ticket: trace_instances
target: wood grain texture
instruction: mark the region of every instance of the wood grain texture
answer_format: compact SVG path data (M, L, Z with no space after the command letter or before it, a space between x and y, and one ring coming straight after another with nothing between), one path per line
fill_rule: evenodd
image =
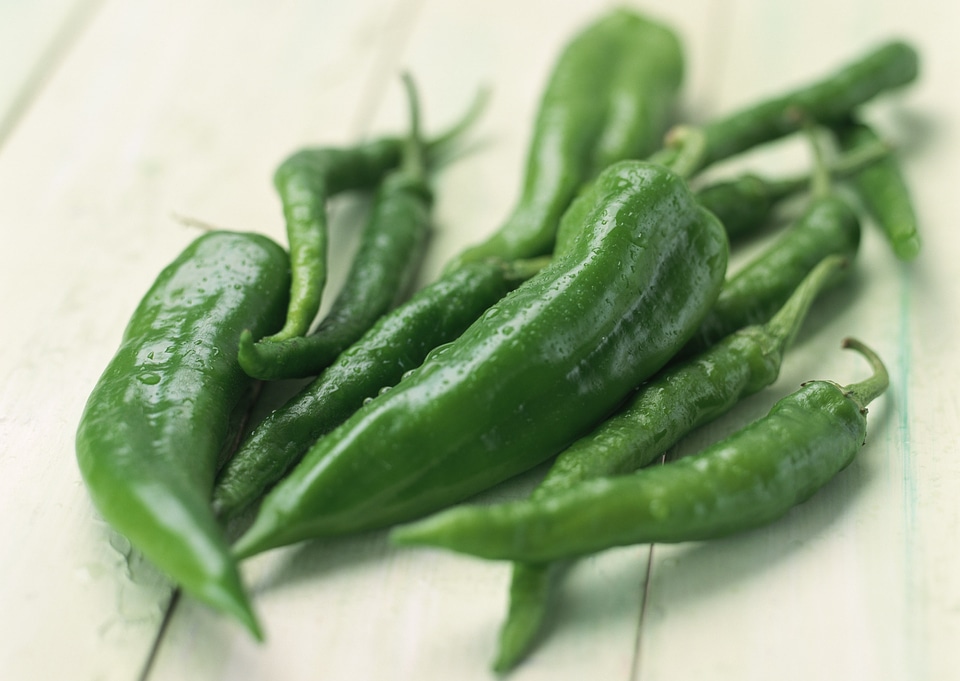
M17 128L18 124L28 113L32 103L71 48L75 38L84 33L91 18L96 15L101 0L39 0L31 3L11 2L0 2L0 99L0 150L9 135Z
M306 144L339 144L406 126L399 73L408 68L420 84L426 127L435 131L458 116L482 84L494 94L473 138L477 145L437 176L436 234L421 279L433 278L449 255L495 230L516 199L536 102L552 61L568 36L610 2L359 0L350 3L102 0L75 33L60 31L80 4L48 0L48 19L11 3L0 5L0 36L20 36L17 67L2 69L0 116L26 87L31 95L0 147L0 408L0 679L137 679L146 668L170 597L170 585L95 516L74 464L73 433L86 396L114 350L133 307L156 275L197 233L174 216L285 238L269 176L286 153ZM685 118L700 121L815 77L882 39L901 35L920 47L923 79L907 92L872 105L866 114L901 150L922 222L924 248L915 263L899 264L870 223L853 279L817 306L785 363L780 382L680 444L671 456L684 456L765 412L773 401L810 377L859 381L867 365L839 345L845 335L855 335L877 348L891 369L892 389L871 407L869 439L858 460L818 495L772 526L715 543L621 548L573 564L566 575L546 640L511 677L518 680L805 679L931 680L952 679L960 630L960 577L957 572L960 406L950 379L959 375L954 271L960 245L955 195L958 177L960 98L953 83L960 64L954 33L960 9L935 0L901 3L737 0L651 1L630 3L675 25L688 48ZM507 566L434 551L393 549L382 532L273 551L243 566L269 639L258 647L237 627L187 599L178 602L145 678L262 681L269 679L492 679L489 667L506 602ZM349 200L338 203L331 288L343 277L361 206ZM808 161L804 145L789 141L731 163L784 172ZM541 468L486 493L481 501L525 494L545 471ZM35 66L45 53L59 55L38 81ZM734 267L761 243L735 254Z

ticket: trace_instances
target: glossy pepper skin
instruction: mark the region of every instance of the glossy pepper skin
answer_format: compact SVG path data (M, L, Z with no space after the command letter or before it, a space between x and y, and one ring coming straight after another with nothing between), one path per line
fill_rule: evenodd
M697 198L701 205L715 214L724 225L731 243L756 234L769 222L772 214L780 201L811 187L811 177L771 178L751 173L747 173L738 177L720 181L698 188ZM824 169L831 179L847 179L858 175L879 165L890 157L890 149L880 139L874 138L852 147Z
M774 211L781 201L811 187L812 175L772 178L750 173L701 185L696 190L697 201L704 208L716 215L725 228L728 238L732 243L757 234L770 222ZM879 140L872 140L858 145L835 159L823 170L833 179L847 179L872 168L889 157L891 149ZM559 224L556 249L562 250L568 230L577 231L577 218L569 209ZM797 281L795 277L777 286L777 290L784 291ZM766 310L771 311L777 306L769 301L764 304ZM818 253L810 253L809 263L816 262ZM782 242L783 249L793 248L787 239Z
M346 348L361 337L374 322L402 299L419 267L430 230L430 211L434 198L424 175L396 169L388 174L375 194L370 218L364 228L359 248L343 287L338 294L329 313L312 333L283 340L255 343L255 336L248 331L241 338L239 361L248 374L259 379L270 380L316 376Z
M411 76L403 74L410 112L410 133L402 140L386 138L347 150L329 149L304 150L287 159L276 174L277 187L284 204L294 269L293 292L285 330L262 340L247 332L241 338L239 362L249 375L264 380L317 376L340 352L359 338L379 318L402 300L419 268L431 228L432 192L429 179L436 162L450 151L482 110L486 97L482 90L464 117L442 135L429 141L421 137L419 99ZM370 213L348 275L331 308L312 333L306 334L318 309L326 271L326 203L329 197L343 189L376 188Z
M575 242L543 270L497 303L455 341L432 352L422 366L354 414L348 421L317 443L300 464L267 496L252 527L233 548L241 556L312 537L383 527L442 508L531 467L553 455L611 411L633 388L665 364L688 338L716 298L726 266L728 245L717 218L700 208L681 177L661 166L640 162L622 162L609 167L579 200L593 205Z
M268 380L316 376L332 362L342 350L358 339L378 318L397 304L405 293L419 266L423 249L430 231L430 210L433 204L433 194L427 181L423 144L419 137L418 117L415 113L410 137L405 143L400 166L388 172L377 186L369 216L361 233L360 244L344 283L329 312L314 332L278 341L274 339L255 344L255 335L247 331L240 339L239 361L244 370L253 377ZM416 109L411 87L411 109Z
M451 270L470 260L491 256L513 259L543 255L551 252L559 219L582 186L615 161L642 158L659 147L670 123L684 71L682 46L670 28L626 9L615 9L596 20L573 37L560 54L541 97L526 162L521 192L515 207L501 227L485 241L465 251L447 266Z
M373 187L398 164L402 153L403 141L397 138L384 138L350 147L323 147L302 149L287 157L274 172L274 184L281 200L290 252L292 277L287 315L283 327L269 339L280 340L305 335L319 310L327 273L328 228L327 203L332 196L347 190Z
M213 493L214 508L221 517L230 518L257 500L293 466L319 438L344 421L368 399L373 398L380 390L395 385L404 373L420 365L430 350L455 339L487 309L541 267L542 262L506 263L492 259L470 263L442 277L418 292L409 300L381 318L362 338L346 350L312 382L285 404L265 418L241 443L237 451L224 467Z
M788 194L776 191L777 187L760 176L750 173L726 182L713 184L698 191L698 199L703 206L715 214L724 225L731 242L759 231L768 221L776 204Z
M811 496L852 461L866 440L866 405L887 388L887 373L878 357L862 345L849 339L846 343L867 356L874 368L874 376L856 385L842 387L830 381L809 381L794 393L778 401L764 417L696 455L641 470L631 475L591 480L553 495L537 506L505 504L491 509L456 508L393 532L395 541L440 546L490 559L508 559L534 563L575 557L622 545L658 542L669 543L712 539L768 524Z
M785 354L814 300L848 264L841 256L829 256L810 272L772 319L765 324L742 327L692 359L666 367L646 383L613 415L586 436L561 453L534 494L539 499L587 479L630 473L649 464L688 433L726 413L743 398L756 393L776 381Z
M770 322L762 326L744 327L692 359L664 368L641 386L615 414L559 454L545 477L527 500L532 505L542 503L553 495L591 479L630 473L649 464L691 431L723 415L744 398L773 383L778 377L783 357L818 294L847 262L840 256L830 256L810 273ZM550 599L555 576L549 563L515 563L512 572L508 615L501 632L499 653L495 668L502 672L514 666L530 649L543 621Z
M858 214L843 198L832 192L827 195L813 197L801 216L759 256L727 279L714 307L701 323L700 327L679 356L685 358L704 350L736 330L747 325L764 323L782 306L796 287L823 258L836 254L853 261L859 247L861 230Z
M124 333L122 342L88 399L76 436L77 461L91 498L103 518L190 595L237 618L259 637L259 630L243 590L226 541L210 507L210 494L220 457L234 442L237 411L246 407L253 383L235 362L239 334L246 327L269 333L282 323L289 283L289 262L284 249L263 236L213 231L196 239L173 263L163 270L137 308Z

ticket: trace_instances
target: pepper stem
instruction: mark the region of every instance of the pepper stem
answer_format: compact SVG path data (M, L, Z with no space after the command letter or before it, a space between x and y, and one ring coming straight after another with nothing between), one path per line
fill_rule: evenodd
M486 106L489 99L489 91L488 87L481 87L477 93L472 103L462 118L454 123L446 130L439 135L427 142L425 146L431 160L436 161L439 165L443 164L444 158L452 155L456 144L463 135L476 121Z
M842 154L828 164L828 175L834 180L850 178L861 171L886 158L891 154L893 148L882 140L856 148L851 151ZM775 200L783 199L796 193L811 185L811 174L803 174L793 177L767 180L767 193Z
M667 167L683 178L688 179L703 166L703 160L706 154L707 139L702 129L694 126L681 125L676 127L669 131L664 148L650 156L648 160L653 163L658 163Z
M871 377L860 382L843 387L845 393L859 404L861 409L865 409L870 402L885 392L889 384L889 375L880 357L871 349L855 338L847 338L843 340L842 347L853 349L862 355L869 363L874 373Z
M804 133L810 144L814 162L810 180L811 193L816 197L822 198L830 194L832 185L830 169L824 156L822 145L817 136L817 128L808 120L803 125Z
M810 307L821 291L837 273L848 265L847 259L839 254L826 257L809 272L787 301L765 326L766 331L777 341L779 351L782 352L791 345L803 322Z
M426 167L424 143L421 134L419 99L415 83L409 72L403 72L402 77L403 84L407 95L410 124L410 133L405 143L402 165L402 170L406 173L421 178L425 176Z

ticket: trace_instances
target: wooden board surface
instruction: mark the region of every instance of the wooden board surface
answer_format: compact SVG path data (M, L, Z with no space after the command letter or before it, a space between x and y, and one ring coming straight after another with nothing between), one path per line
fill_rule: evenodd
M238 627L186 598L170 606L170 585L96 517L74 462L73 435L86 395L115 349L129 315L156 273L198 234L182 218L285 238L270 174L287 152L306 144L342 144L405 125L400 70L414 72L422 91L427 128L438 129L456 117L484 83L494 95L476 133L479 145L438 177L437 230L421 278L431 279L450 255L494 230L515 201L539 92L560 46L579 26L611 5L605 2L374 0L349 2L51 1L0 5L0 314L0 678L117 680L486 679L506 601L507 567L436 551L393 549L383 533L299 546L254 558L243 567L269 640L257 646ZM816 497L767 528L714 543L617 549L578 562L568 571L548 637L512 679L685 679L950 679L957 672L960 635L960 513L955 499L960 480L956 286L960 98L953 83L960 64L954 32L960 18L954 3L768 2L760 0L629 3L670 22L684 39L688 61L683 111L700 121L810 79L888 37L905 36L922 52L923 76L915 88L871 106L870 116L901 149L922 222L924 250L913 264L897 263L872 224L867 226L854 280L819 305L775 385L679 445L677 455L692 451L765 412L773 400L812 376L853 382L865 374L862 360L838 349L842 336L854 334L873 344L891 368L892 389L872 407L869 441L857 461ZM332 287L345 274L354 206L348 201L336 204ZM801 150L788 145L743 160L766 170L791 170ZM488 493L499 498L521 495L543 474L541 468Z

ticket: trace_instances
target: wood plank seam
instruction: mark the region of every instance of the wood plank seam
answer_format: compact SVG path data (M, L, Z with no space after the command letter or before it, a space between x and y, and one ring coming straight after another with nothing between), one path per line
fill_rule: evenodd
M629 681L638 681L640 677L640 665L642 650L642 639L644 619L646 611L652 576L653 568L653 556L655 545L651 544L647 553L646 568L643 575L643 588L640 607L640 611L637 623L631 662L630 667L630 674ZM664 461L661 456L661 463Z
M19 123L28 113L32 105L52 76L68 57L71 50L92 23L93 19L99 12L104 0L79 0L68 15L34 65L29 74L15 95L8 109L0 118L0 154Z

